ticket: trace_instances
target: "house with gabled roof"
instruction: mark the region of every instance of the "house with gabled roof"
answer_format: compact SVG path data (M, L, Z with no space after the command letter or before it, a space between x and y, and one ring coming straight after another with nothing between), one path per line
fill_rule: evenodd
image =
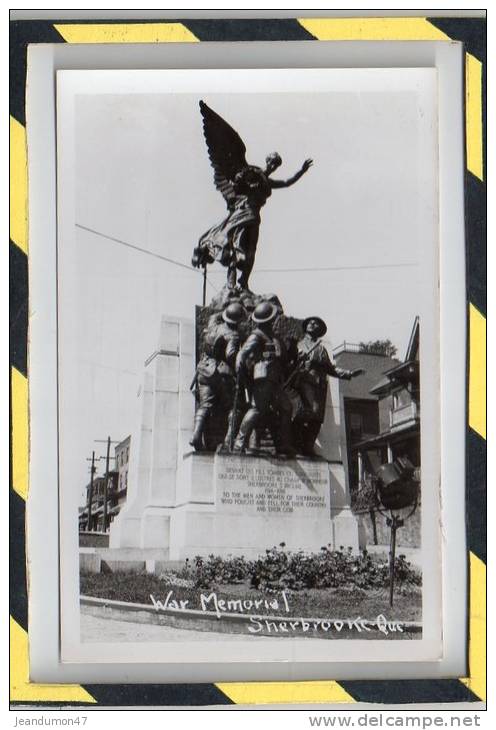
M420 370L419 347L419 318L415 317L404 361L393 360L376 362L375 372L376 380L371 384L369 370L368 395L363 394L363 383L351 381L346 383L346 392L342 392L344 416L349 487L353 509L360 522L360 546L369 548L374 545L388 545L389 533L384 517L374 507L374 477L381 465L399 460L413 465L415 479L420 480ZM397 540L399 546L416 548L420 546L420 508L415 513L398 532ZM334 356L340 366L348 367L349 355L346 360L338 353ZM361 428L360 410L367 415L367 429ZM367 363L357 364L356 355L353 366L367 368ZM381 372L376 372L381 366L385 366Z

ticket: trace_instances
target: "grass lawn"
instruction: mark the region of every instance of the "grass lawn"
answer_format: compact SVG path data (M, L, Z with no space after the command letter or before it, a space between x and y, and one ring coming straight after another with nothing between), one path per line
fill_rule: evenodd
M212 588L201 588L172 584L152 574L118 573L82 574L80 580L80 590L83 595L115 600L146 604L152 604L150 596L162 602L172 590L171 599L188 601L187 609L201 609L201 595L207 596L215 591L218 600L266 601L271 605L261 605L249 613L259 615L289 616L281 592L269 592L251 588L248 583L218 585ZM374 588L367 590L356 588L337 588L307 589L303 591L285 591L290 615L296 617L362 619L372 620L381 614L394 621L421 621L421 586L399 587L395 590L394 607L389 608L389 593L387 588Z

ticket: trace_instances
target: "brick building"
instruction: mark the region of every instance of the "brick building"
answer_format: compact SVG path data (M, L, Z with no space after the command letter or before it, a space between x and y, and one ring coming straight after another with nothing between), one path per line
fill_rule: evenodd
M106 533L115 516L119 512L126 500L127 493L130 443L132 437L129 436L115 446L114 463L114 468L109 471L108 478L108 483L105 475L95 476L92 483L86 484L86 504L79 512L79 532L95 532ZM88 522L88 511L91 502L91 518Z

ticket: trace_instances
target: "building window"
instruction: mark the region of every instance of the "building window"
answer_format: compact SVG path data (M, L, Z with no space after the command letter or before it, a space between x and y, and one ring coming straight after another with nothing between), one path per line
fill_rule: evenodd
M362 414L356 413L350 413L350 430L352 435L357 436L361 436L363 432L363 418Z
M393 393L393 409L397 409L401 408L410 404L411 400L411 396L409 392L406 388L403 388L398 390Z

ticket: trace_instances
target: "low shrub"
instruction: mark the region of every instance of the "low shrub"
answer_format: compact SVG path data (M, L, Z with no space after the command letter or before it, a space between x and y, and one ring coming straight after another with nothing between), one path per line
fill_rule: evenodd
M242 556L223 558L209 554L208 558L203 558L200 556L196 556L193 565L189 560L182 574L185 578L193 580L194 586L202 588L209 588L214 585L219 584L236 584L245 582L249 576L251 563Z
M386 588L389 582L389 559L371 554L365 550L353 555L351 548L334 550L329 546L325 546L317 553L306 553L302 551L285 551L285 543L267 550L263 557L255 560L247 560L242 556L223 558L211 555L206 558L197 556L193 562L189 561L180 576L196 587L209 588L213 586L249 582L253 588L267 590L285 590L300 591L312 588L330 588L347 587L368 590L372 588ZM398 588L408 589L421 585L421 574L402 554L395 559L395 581Z

